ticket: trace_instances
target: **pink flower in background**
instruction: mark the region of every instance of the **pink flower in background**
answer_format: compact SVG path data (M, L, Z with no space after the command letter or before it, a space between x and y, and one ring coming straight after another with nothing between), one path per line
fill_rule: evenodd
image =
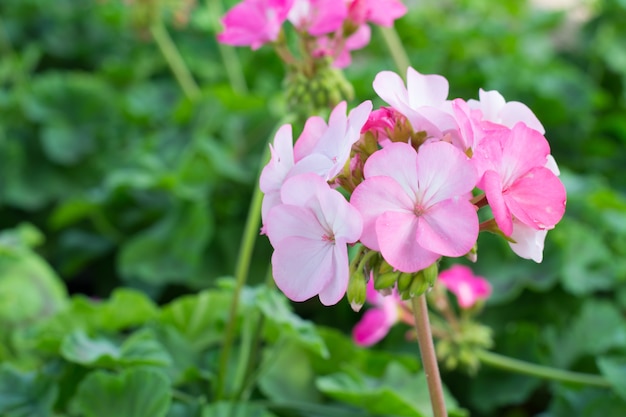
M348 13L347 5L343 1L331 0L295 0L293 6L288 15L288 19L297 29L308 33L313 36L320 36L332 33L341 28Z
M484 278L479 276L475 276L469 267L462 265L455 265L444 271L440 272L438 279L446 288L456 296L458 303L461 308L470 308L475 305L478 300L486 300L491 294L492 288L489 282Z
M412 321L411 316L400 297L394 289L392 293L385 296L378 292L374 287L374 279L370 278L367 285L366 301L374 307L368 309L354 328L352 334L354 342L361 346L370 346L382 340L388 333L393 326L400 321Z
M464 197L474 188L477 178L473 165L463 153L451 144L444 142L436 142L422 145L418 153L408 143L391 143L371 156L364 165L365 180L353 191L351 202L363 216L364 226L361 242L370 249L379 251L390 265L403 272L416 272L429 266L441 256L461 256L469 252L478 238L478 219L475 207Z
M263 44L274 41L278 38L282 25L286 19L287 15L293 4L293 0L245 0L231 8L222 19L224 30L217 36L218 42L236 46L249 46L254 50L260 48Z
M321 38L318 40L321 47L320 52L324 50L323 55L334 57L333 66L337 68L344 68L350 65L351 61L351 51L360 49L364 47L370 42L371 34L371 28L367 25L361 25L354 33L344 40L341 38Z
M371 22L380 26L391 27L395 20L403 16L407 13L407 8L400 0L352 0L349 6L349 19L357 25L361 25L367 22Z
M281 197L282 203L272 208L267 215L266 232L274 249L272 260L273 275L277 286L287 297L295 301L303 301L318 295L323 305L335 305L345 294L349 278L349 265L347 244L356 242L359 238L362 230L362 220L357 210L349 204L339 192L334 190L321 178L315 174L310 173L295 176L285 181L281 189Z
M517 123L512 130L504 128L496 130L483 139L473 159L478 167L478 172L485 172L477 186L484 190L498 226L507 237L513 233L513 218L524 224L537 230L551 229L562 218L565 208L566 193L563 184L553 172L545 166L549 163L548 155L550 151L548 143L541 133L528 127L523 123Z

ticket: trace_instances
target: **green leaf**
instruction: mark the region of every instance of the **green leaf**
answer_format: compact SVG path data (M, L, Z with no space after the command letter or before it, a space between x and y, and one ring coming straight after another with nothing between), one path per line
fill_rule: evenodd
M626 347L626 327L621 314L611 302L607 301L590 299L584 303L580 312L566 327L559 331L553 327L546 329L546 338L551 348L552 354L552 362L559 367L566 367L570 365L577 359L585 355L600 355L612 348Z
M43 375L32 372L26 373L15 370L7 364L2 364L0 367L0 414L4 417L47 417L51 416L53 406L58 394L58 388L54 382Z
M608 380L611 384L613 389L622 399L626 401L626 357L601 357L597 359L598 366L601 372Z
M261 375L258 382L260 389L267 397L276 402L287 401L320 402L320 395L315 386L315 374L308 356L308 351L297 342L292 340L285 343L278 343L271 348L264 350L264 357L260 369L264 370Z
M616 395L610 390L599 388L579 386L567 386L561 385L556 388L555 397L546 413L541 414L542 417L623 417L626 413L626 401Z
M203 407L201 417L229 417L234 416L257 417L277 417L272 413L270 412L264 407L250 403L240 403L218 402Z
M105 337L96 337L90 338L85 332L78 330L68 335L63 341L61 347L61 355L68 361L88 366L112 368L140 365L169 366L171 362L169 355L154 337L152 331L148 329L143 329L134 333L120 345Z
M222 340L224 328L232 298L230 291L220 290L206 290L197 294L180 297L163 307L160 318L160 322L171 325L179 331L188 341L194 350L198 351Z
M37 254L25 246L14 246L21 243L7 243L0 241L0 326L17 325L27 322L38 321L50 316L63 309L67 303L67 293L64 285L51 267ZM8 239L8 235L4 235L4 239Z
M324 393L335 399L364 409L373 414L413 417L432 416L432 410L426 380L423 373L416 374L408 371L398 363L392 362L388 366L384 376L379 379L372 378L355 371L348 373L343 372L317 378L317 387ZM448 394L446 389L445 394L446 403L451 415L467 415L464 411L460 410L454 399Z
M195 202L185 202L170 210L164 218L149 228L129 239L122 247L118 261L118 265L123 276L129 279L136 279L154 285L162 285L175 282L179 283L184 282L192 276L201 263L204 250L212 233L209 210L208 206L202 201Z
M117 375L102 371L96 371L88 375L79 386L75 399L75 409L86 417L165 417L168 412L171 400L170 387L167 378L160 372L151 369L137 368L128 369Z
M255 303L258 307L264 316L266 321L265 327L266 337L271 341L275 341L280 337L284 335L288 335L296 339L303 345L307 347L320 356L324 358L328 358L329 354L328 350L323 340L318 333L315 326L312 322L302 319L292 311L285 296L273 289L260 288L256 293Z

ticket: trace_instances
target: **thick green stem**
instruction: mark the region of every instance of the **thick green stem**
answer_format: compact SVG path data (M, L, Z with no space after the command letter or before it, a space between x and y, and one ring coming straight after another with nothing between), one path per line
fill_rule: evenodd
M415 326L417 333L417 338L420 350L421 357L429 391L434 417L447 417L447 413L443 393L443 388L438 366L431 330L428 314L428 309L425 293L411 299L415 321Z
M186 97L192 101L196 99L200 96L200 90L184 61L172 39L161 21L158 21L150 26L150 31L160 50Z
M495 353L483 350L481 350L476 353L482 363L499 369L551 380L569 383L609 388L612 385L604 378L600 376L569 371L558 369L526 362L521 360L511 358Z
M397 68L403 78L406 76L407 69L410 65L410 60L394 27L379 27L380 32L387 46Z

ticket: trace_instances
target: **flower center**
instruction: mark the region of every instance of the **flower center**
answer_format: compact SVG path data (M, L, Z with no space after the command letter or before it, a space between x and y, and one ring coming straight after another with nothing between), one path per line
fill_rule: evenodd
M421 203L417 203L416 205L415 203L414 209L413 211L416 216L421 216L425 213L426 209Z

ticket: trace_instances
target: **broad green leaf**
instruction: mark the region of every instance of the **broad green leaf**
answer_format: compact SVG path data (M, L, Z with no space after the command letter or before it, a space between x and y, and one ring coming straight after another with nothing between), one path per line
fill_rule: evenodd
M206 290L197 294L180 297L163 307L160 318L161 323L170 324L182 334L196 351L200 351L213 344L222 340L226 322L232 298L230 291L220 290Z
M4 417L50 417L52 414L52 408L57 397L58 393L58 388L53 380L48 379L44 375L33 372L24 373L14 369L7 364L0 364L0 414Z
M151 369L139 368L130 368L118 374L114 374L104 371L94 371L85 378L78 388L75 398L75 409L86 417L165 417L169 410L171 399L170 387L167 378L160 372Z
M282 343L278 343L270 348L264 350L264 358L260 367L263 371L258 381L259 387L266 396L275 402L288 401L319 402L321 397L315 386L315 379L316 375L309 360L307 350L300 344L293 340Z
M551 327L546 330L546 337L551 347L552 353L552 360L555 365L561 367L566 367L579 358L585 355L597 355L605 353L611 348L626 347L626 326L621 314L613 304L608 301L591 299L585 302L579 314L575 316L567 326L561 330Z
M614 391L626 402L626 357L621 357L601 357L597 359L598 366L601 372L608 380L611 384Z
M275 415L262 406L256 405L252 403L240 403L218 402L203 407L202 410L201 417L259 417L275 417Z
M67 293L64 285L51 267L37 254L25 246L19 247L22 243L7 243L0 241L0 325L4 326L11 325L18 325L25 322L38 321L50 316L63 309L67 303ZM3 238L10 239L5 234Z
M337 373L327 376L319 377L316 382L318 388L324 393L335 399L364 409L373 414L413 417L432 416L432 410L426 380L423 373L411 373L399 364L395 362L391 362L382 378L378 379L369 377L357 371ZM467 415L463 410L459 409L455 400L446 392L446 402L450 415Z
M162 285L175 282L179 283L184 282L192 276L202 261L203 252L212 234L211 218L209 208L203 201L182 203L168 212L165 217L149 228L134 236L123 245L118 260L118 266L123 276L129 279L134 279L154 285Z
M90 337L82 331L78 330L68 335L63 341L61 347L61 355L68 361L88 366L110 368L140 365L167 366L171 364L171 359L165 350L154 337L152 331L148 329L143 329L133 334L121 344L104 337Z
M286 298L276 290L263 288L257 291L255 295L255 303L263 314L265 318L266 337L271 341L275 341L284 335L288 335L294 338L320 356L326 358L330 355L323 340L317 332L315 325L312 322L304 320L294 313L291 309Z
M622 417L626 414L626 402L610 390L599 388L580 386L560 386L556 388L555 396L546 413L541 414L541 417Z

